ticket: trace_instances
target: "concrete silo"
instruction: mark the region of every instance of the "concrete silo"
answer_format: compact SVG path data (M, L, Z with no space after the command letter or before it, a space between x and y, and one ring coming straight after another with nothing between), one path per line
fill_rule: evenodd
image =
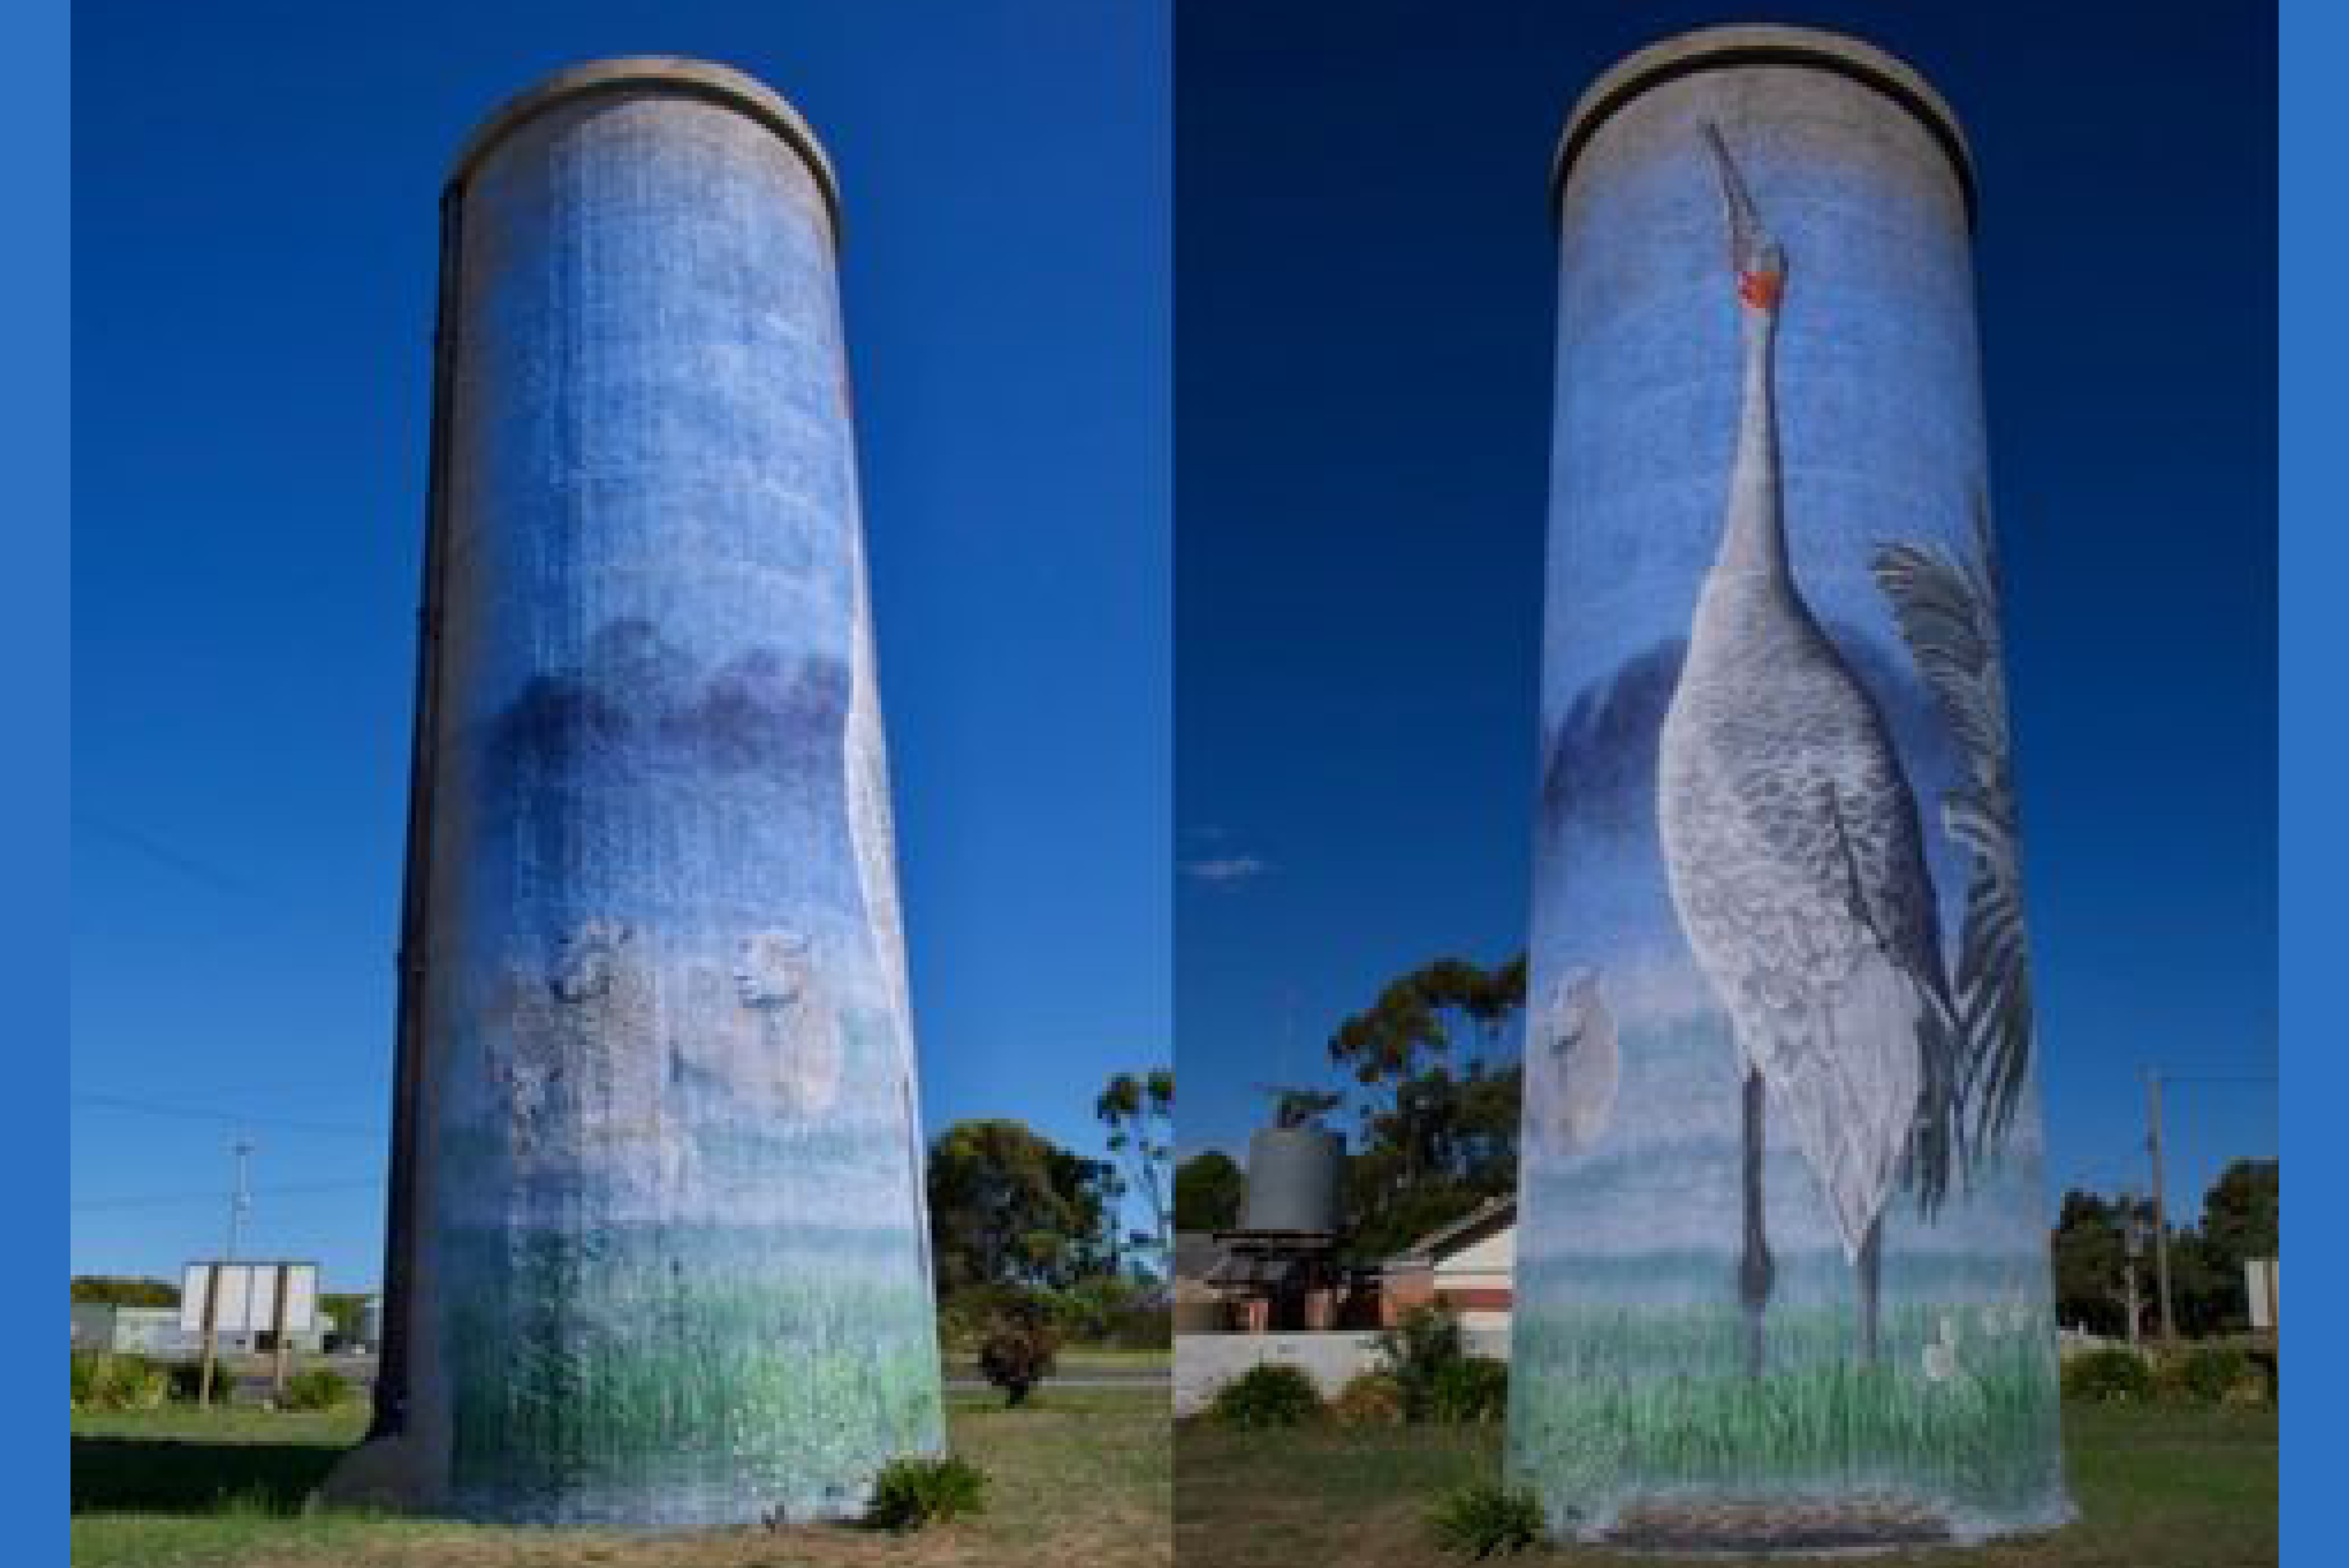
M1540 789L1510 1430L1512 1471L1542 1497L1557 1533L1658 1549L1816 1550L1973 1539L2065 1519L2028 968L2023 946L1971 263L1975 176L1956 117L1916 71L1863 42L1804 29L1738 26L1673 37L1607 71L1572 110L1553 170L1561 268Z
M384 1371L373 1434L328 1491L494 1521L664 1529L851 1513L885 1460L943 1441L916 1097L835 266L838 197L829 160L796 111L734 69L660 57L601 62L562 72L493 114L464 149L445 188L429 517L406 910Z

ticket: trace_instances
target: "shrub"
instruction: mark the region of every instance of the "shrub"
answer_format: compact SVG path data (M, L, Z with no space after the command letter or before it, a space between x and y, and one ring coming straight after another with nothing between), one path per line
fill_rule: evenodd
M201 1399L202 1381L202 1363L199 1360L169 1363L166 1368L170 1399L179 1402L196 1403ZM212 1393L215 1399L225 1402L232 1379L226 1367L215 1366Z
M171 1392L171 1381L164 1368L136 1353L87 1352L72 1353L70 1381L71 1404L78 1408L96 1410L154 1409L164 1404Z
M1428 1395L1427 1419L1450 1423L1485 1423L1500 1421L1506 1415L1509 1378L1507 1364L1490 1357L1471 1355L1438 1369Z
M295 1374L288 1378L279 1401L281 1408L291 1410L321 1411L334 1409L350 1398L354 1391L350 1382L341 1374L328 1367L315 1367Z
M1396 1326L1380 1333L1375 1345L1387 1359L1387 1369L1402 1389L1405 1418L1413 1422L1432 1419L1435 1386L1447 1369L1466 1358L1464 1335L1456 1318L1437 1305L1412 1308Z
M2257 1370L2248 1355L2232 1348L2205 1346L2164 1357L2156 1372L2156 1387L2163 1396L2191 1403L2216 1404L2227 1398L2239 1386L2260 1381Z
M1210 1414L1219 1422L1246 1429L1293 1426L1319 1415L1323 1408L1322 1397L1310 1377L1300 1368L1281 1363L1261 1362L1222 1386L1213 1398Z
M1479 1482L1455 1489L1441 1499L1429 1515L1429 1529L1437 1544L1445 1551L1476 1560L1522 1552L1539 1543L1547 1525L1539 1502L1530 1494L1489 1482Z
M1123 1310L1115 1320L1109 1342L1119 1349L1169 1349L1173 1343L1173 1315L1171 1305L1162 1301L1155 1304L1138 1304Z
M869 1527L904 1533L985 1511L986 1473L957 1455L901 1457L885 1467L875 1479L862 1522Z
M1395 1425L1404 1421L1402 1388L1392 1374L1376 1370L1361 1373L1347 1383L1331 1407L1332 1413L1341 1423L1351 1426Z
M1007 1408L1023 1403L1031 1388L1051 1372L1060 1337L1051 1324L1049 1306L1036 1299L1022 1297L1004 1302L988 1326L979 1346L978 1366L987 1381L1005 1390Z
M1138 1301L1141 1290L1133 1282L1118 1276L1098 1275L1082 1278L1050 1298L1054 1322L1071 1343L1101 1344L1111 1340L1121 1319Z
M2073 1357L2063 1367L2062 1387L2065 1398L2086 1400L2143 1400L2153 1395L2154 1376L2145 1358L2133 1350L2116 1348L2088 1352Z

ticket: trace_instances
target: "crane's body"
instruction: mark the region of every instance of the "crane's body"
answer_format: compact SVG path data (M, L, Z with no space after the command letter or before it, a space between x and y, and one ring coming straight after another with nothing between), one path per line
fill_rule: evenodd
M1740 1270L1750 1371L1761 1370L1760 1315L1772 1284L1760 1191L1765 1106L1783 1117L1821 1186L1847 1259L1859 1268L1864 1351L1873 1357L1881 1212L1898 1176L1925 1078L1921 1040L1948 1013L1936 913L1916 803L1880 712L1805 603L1791 567L1783 515L1772 358L1786 274L1782 253L1764 234L1733 163L1714 137L1731 224L1742 334L1742 411L1721 543L1697 601L1685 662L1663 723L1659 760L1659 821L1673 904L1695 957L1731 1020L1742 1080L1745 1246Z

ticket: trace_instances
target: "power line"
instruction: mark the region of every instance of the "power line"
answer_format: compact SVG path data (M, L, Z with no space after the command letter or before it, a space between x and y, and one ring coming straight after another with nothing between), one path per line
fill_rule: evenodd
M138 830L78 810L73 817L74 822L153 861L218 891L240 896L251 896L258 891L250 881L196 856L191 856Z
M72 1104L170 1118L222 1122L239 1125L259 1125L333 1134L380 1138L387 1135L384 1128L232 1112L210 1109L179 1106L115 1095L90 1094L71 1096Z
M102 1199L72 1203L71 1210L79 1211L190 1204L215 1204L236 1196L233 1191L217 1191L136 1197ZM382 1188L384 1177L367 1179L247 1188L246 1196L295 1194Z

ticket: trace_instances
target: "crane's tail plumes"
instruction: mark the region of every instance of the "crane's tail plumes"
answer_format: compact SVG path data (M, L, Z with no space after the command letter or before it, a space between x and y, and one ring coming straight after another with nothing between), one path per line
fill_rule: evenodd
M1862 1245L1898 1181L1925 1084L1921 1036L1937 1010L1926 988L1878 950L1861 953L1847 979L1816 1006L1742 1010L1736 1030L1749 1060L1759 1071L1799 1150L1820 1183L1847 1261L1857 1264Z

